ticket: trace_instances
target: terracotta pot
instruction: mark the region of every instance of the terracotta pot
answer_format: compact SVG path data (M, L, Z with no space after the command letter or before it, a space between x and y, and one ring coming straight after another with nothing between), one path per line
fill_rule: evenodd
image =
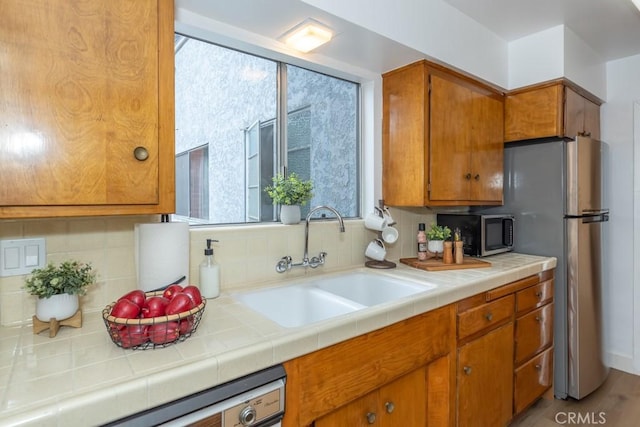
M38 298L36 305L36 316L40 321L49 322L52 317L58 320L64 320L74 315L77 311L79 307L79 300L78 295L65 294L52 295L50 298Z

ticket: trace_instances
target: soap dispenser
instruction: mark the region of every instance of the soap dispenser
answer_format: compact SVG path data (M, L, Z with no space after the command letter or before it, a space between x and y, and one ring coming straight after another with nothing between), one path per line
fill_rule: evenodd
M215 262L213 257L214 251L211 246L213 242L218 242L218 240L206 239L207 247L204 251L205 258L200 265L199 269L200 287L200 292L204 298L215 298L219 296L220 290L220 266Z

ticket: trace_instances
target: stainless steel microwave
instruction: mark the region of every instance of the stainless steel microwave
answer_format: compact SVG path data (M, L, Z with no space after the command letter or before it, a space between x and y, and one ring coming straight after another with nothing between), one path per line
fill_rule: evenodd
M513 250L514 244L514 233L515 221L513 215L505 214L485 214L467 213L465 214L437 214L437 221L438 225L447 226L451 229L452 233L456 228L460 229L463 246L465 255L484 257Z

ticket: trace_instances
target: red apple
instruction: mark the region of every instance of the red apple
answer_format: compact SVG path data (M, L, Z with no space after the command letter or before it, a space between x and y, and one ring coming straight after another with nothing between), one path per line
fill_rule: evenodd
M202 297L198 287L197 287L193 285L187 285L182 291L182 293L186 294L191 297L194 303L194 307L200 305L202 301Z
M164 291L162 296L170 301L174 296L182 291L182 286L181 286L177 284L172 284L167 287Z
M194 306L194 302L189 295L182 293L177 293L173 298L166 307L165 311L167 315L177 314L191 310Z
M178 322L165 322L151 325L148 329L148 334L149 338L153 343L158 344L162 344L171 342L176 340L179 336L179 327Z
M141 290L134 290L122 296L120 299L126 299L131 301L137 305L141 308L143 307L146 299L146 297L145 293Z
M169 300L163 297L159 296L155 296L147 299L142 309L142 318L149 318L163 316L167 313L165 311L168 304L169 304Z

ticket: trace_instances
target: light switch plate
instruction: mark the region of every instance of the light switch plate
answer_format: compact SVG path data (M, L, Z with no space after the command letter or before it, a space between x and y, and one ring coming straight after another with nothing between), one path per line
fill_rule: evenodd
M46 262L46 242L44 238L33 238L29 239L5 240L0 240L0 277L4 277L29 274L36 268L41 268L45 266Z

